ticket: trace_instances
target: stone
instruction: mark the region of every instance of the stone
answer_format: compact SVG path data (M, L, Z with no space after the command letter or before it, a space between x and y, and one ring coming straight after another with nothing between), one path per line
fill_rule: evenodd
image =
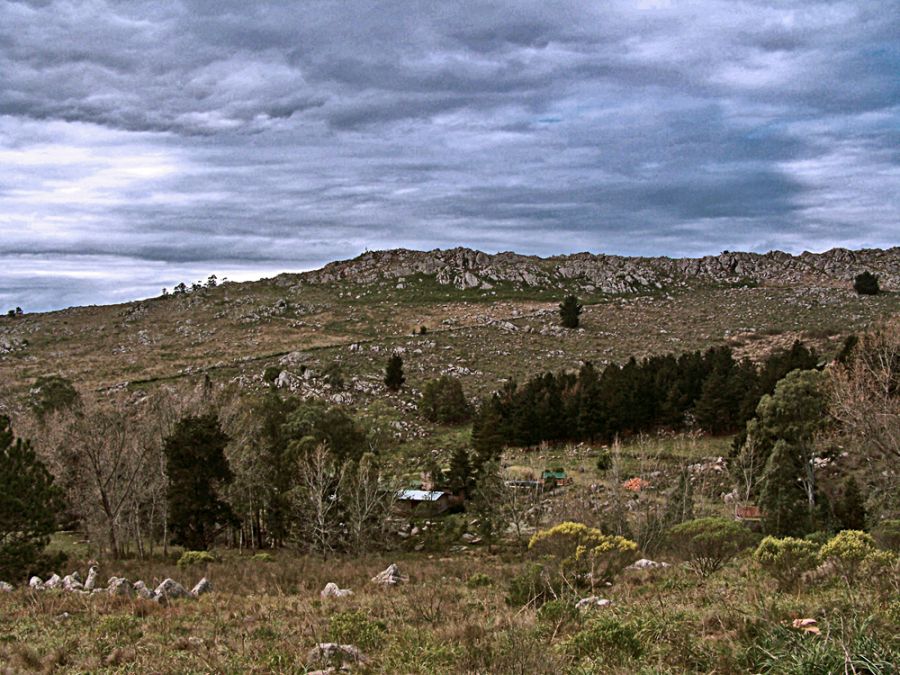
M67 591L83 590L84 586L81 581L79 573L77 571L62 578L62 588Z
M29 587L36 590L43 590L44 586L43 582L40 578L36 576L32 576L29 581Z
M190 595L196 598L212 590L212 585L206 577L204 577L190 590Z
M133 588L130 582L126 578L120 577L112 577L108 580L107 587L107 593L111 596L122 596L131 597L133 594Z
M639 570L661 568L665 568L671 566L667 563L663 562L658 562L647 559L639 559L634 563L625 568L631 570Z
M308 652L306 660L307 664L343 664L347 663L364 664L369 660L355 645L332 643L318 643Z
M336 584L330 581L320 593L321 598L335 597L336 598L345 597L353 594L353 591L349 589L342 589Z
M44 587L47 589L54 589L60 587L62 584L62 578L57 574L53 574L48 580L44 582Z
M154 599L159 602L186 597L190 597L189 593L182 585L170 578L166 578L155 590L154 595Z
M582 611L610 606L613 603L609 599L601 598L597 596L590 596L579 600L576 604L576 608Z
M145 582L139 580L134 583L132 587L136 595L141 598L145 599L150 600L154 599L154 591L146 586Z
M374 583L389 586L394 586L408 581L408 576L402 575L397 565L393 563L370 580Z
M6 593L11 592L15 589L14 588L10 583L4 581L0 581L0 592L4 592Z
M92 591L96 588L96 584L98 575L98 568L95 566L91 566L89 570L87 578L84 584L84 590L88 591Z

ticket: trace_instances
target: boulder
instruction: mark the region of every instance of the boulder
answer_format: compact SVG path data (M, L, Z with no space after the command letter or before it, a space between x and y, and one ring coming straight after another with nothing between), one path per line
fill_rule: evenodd
M392 586L409 581L408 580L408 576L402 575L397 565L393 563L386 568L386 569L379 573L370 580L374 583L388 586Z
M186 597L190 597L190 594L182 585L170 578L166 578L155 590L154 595L154 599L159 602Z
M625 568L631 570L639 570L661 568L665 568L671 566L667 563L663 562L658 562L647 559L639 559L634 563Z
M134 583L132 587L135 594L139 597L145 599L150 600L154 599L154 591L146 586L145 582L139 580Z
M98 568L95 566L91 566L89 570L87 578L83 586L85 591L92 591L96 588L96 584L98 575Z
M206 577L204 577L190 590L190 595L196 598L212 590L212 585Z
M76 571L62 579L62 588L67 591L83 590L84 586L81 581L79 573Z
M613 602L608 599L600 598L597 596L590 596L579 600L576 604L576 608L580 610L588 610L610 606Z
M32 576L29 581L29 587L36 590L43 590L44 586L43 582L40 578L36 576Z
M10 583L4 581L0 581L0 592L11 592L15 589L14 588Z
M133 594L133 588L130 582L126 578L120 577L112 577L108 580L107 589L107 593L112 596L124 596L131 597Z
M346 663L362 664L366 663L368 659L357 647L353 645L333 643L318 643L308 652L306 660L307 665L314 664L330 665L334 664L338 664L342 665Z
M53 574L44 584L45 589L53 589L61 587L62 583L62 578L58 574Z
M336 584L330 581L320 593L321 598L335 597L336 598L345 597L353 594L353 591L349 589L342 589Z

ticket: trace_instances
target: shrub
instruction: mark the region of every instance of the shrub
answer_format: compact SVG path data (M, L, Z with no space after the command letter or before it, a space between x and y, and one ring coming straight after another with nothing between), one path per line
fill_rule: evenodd
M200 564L206 564L216 562L216 558L212 554L207 551L193 551L189 550L184 552L177 561L177 567L185 567Z
M387 629L385 623L369 619L366 612L358 611L352 611L338 612L330 617L328 634L331 641L344 644L352 644L363 649L370 649L379 645Z
M876 550L868 554L862 563L861 568L862 577L867 580L867 585L875 590L881 598L888 598L897 595L900 590L900 556L890 551Z
M849 584L854 582L865 559L876 550L875 541L869 534L858 530L846 530L839 533L823 546L820 552L822 560L832 565L838 574Z
M589 575L591 583L611 580L638 557L638 548L635 542L617 535L605 535L599 530L580 523L564 522L547 530L543 530L534 534L529 543L529 550L541 555L547 555L556 559L562 570L570 570L574 573L576 581Z
M254 554L251 559L255 561L260 562L268 563L275 562L274 556L269 553L265 552L259 552Z
M688 521L677 525L670 530L668 539L671 549L685 561L691 569L704 578L715 572L740 552L751 545L755 536L739 523L725 518L717 517L709 517Z
M865 271L855 277L854 284L854 290L861 295L875 295L879 293L880 289L878 277L867 271Z
M281 372L281 368L277 366L273 365L265 368L263 375L263 381L269 384L274 384Z
M563 327L573 329L578 327L580 322L580 316L583 310L582 306L579 302L577 297L573 295L567 295L559 306L560 316L560 322Z
M476 572L469 577L466 582L467 587L472 588L477 588L490 586L494 583L491 577L484 573Z
M872 535L878 546L883 549L900 552L900 519L893 519L880 522L872 531Z
M599 452L597 456L596 465L597 470L601 472L608 471L612 466L612 459L611 455L607 449L603 448Z
M514 607L532 606L539 607L551 600L558 599L563 593L563 580L555 571L537 563L531 563L522 572L511 579L506 599L507 604Z
M643 654L643 648L636 631L629 623L624 623L612 616L602 616L591 621L587 627L577 633L565 643L565 650L576 658L597 657L609 662L616 662L624 658L638 659Z
M796 587L804 573L815 568L818 560L818 546L810 541L790 537L778 538L767 536L761 542L754 553L754 558L761 568L775 579L781 590L788 590Z
M564 624L577 622L580 617L579 611L571 599L559 599L552 600L542 605L537 612L537 618L540 623L556 628Z

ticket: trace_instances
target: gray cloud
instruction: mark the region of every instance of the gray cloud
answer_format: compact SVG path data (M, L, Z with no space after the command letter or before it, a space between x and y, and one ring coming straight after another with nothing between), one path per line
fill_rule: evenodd
M229 268L247 277L283 269L300 269L371 248L465 246L546 254L588 249L613 253L691 255L734 249L820 250L835 245L895 246L900 218L900 79L900 18L876 0L772 3L752 0L617 0L607 3L518 1L514 3L314 2L295 4L162 0L156 3L53 0L0 5L0 302L38 308L116 300ZM141 270L140 284L128 279L127 270Z

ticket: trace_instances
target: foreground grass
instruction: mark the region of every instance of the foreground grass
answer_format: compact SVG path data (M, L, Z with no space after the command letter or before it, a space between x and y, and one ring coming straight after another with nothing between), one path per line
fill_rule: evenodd
M421 673L725 673L744 672L813 673L854 672L892 673L900 659L900 598L868 586L851 590L836 583L812 587L799 594L781 594L755 572L746 556L705 581L678 567L626 573L603 593L614 605L584 614L567 605L540 609L507 605L507 582L528 564L523 552L509 551L494 556L480 550L455 555L403 555L327 560L276 552L271 563L228 552L220 561L201 568L181 569L163 562L104 562L104 575L118 574L155 582L169 575L188 585L205 575L212 579L216 591L195 601L179 601L163 607L149 601L22 590L0 595L0 661L7 672L304 673L315 664L305 662L308 650L322 640L356 644L370 659L360 672ZM379 588L368 580L393 560L411 577L409 583L395 588ZM355 591L349 598L321 600L318 593L329 580ZM789 628L791 619L815 617L822 631L818 636Z

